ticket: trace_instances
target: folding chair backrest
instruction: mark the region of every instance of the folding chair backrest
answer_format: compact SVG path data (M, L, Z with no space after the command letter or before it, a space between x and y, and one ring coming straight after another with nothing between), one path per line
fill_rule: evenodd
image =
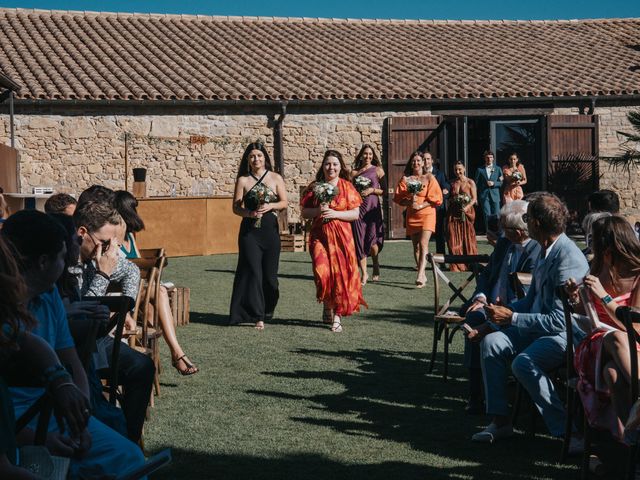
M149 258L156 258L160 257L165 256L165 252L164 248L150 248L148 249L141 249L139 250L140 258L146 259Z
M512 289L518 299L525 298L527 289L524 287L530 287L532 280L532 274L523 272L513 272L509 274L509 280L511 284Z
M566 336L567 346L565 354L566 356L566 375L569 380L577 377L574 365L574 346L573 342L574 336L572 314L574 313L573 309L569 303L568 298L563 286L558 286L556 294L561 298L563 306L563 310L566 329Z
M151 301L157 293L159 288L158 277L159 271L157 265L163 261L164 257L159 258L139 259L131 260L140 268L141 282L134 310L134 319L142 325L142 344L146 346L148 338L148 322L146 316L150 310ZM154 317L152 321L153 325L157 325L158 309L154 307L153 312Z

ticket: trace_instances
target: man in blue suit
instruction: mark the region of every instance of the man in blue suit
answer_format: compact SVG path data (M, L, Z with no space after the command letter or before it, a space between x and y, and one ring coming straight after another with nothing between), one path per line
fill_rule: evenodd
M469 398L467 406L467 414L480 414L482 409L482 380L479 343L486 335L499 329L496 325L488 322L484 306L491 303L506 305L517 300L517 293L513 290L509 275L514 272L531 273L540 254L540 244L529 237L528 228L522 217L527 211L528 201L517 200L504 205L500 212L500 224L504 234L498 241L488 263L478 276L476 282L476 288L465 314L465 322L469 327L469 333L465 341L464 363L469 372Z
M488 221L491 216L498 216L500 208L500 188L502 185L503 178L501 169L495 165L493 153L488 149L484 154L485 166L477 169L475 177L475 181L477 190L478 202L482 209L485 228L485 232L488 231Z
M494 323L508 327L484 337L481 344L481 363L485 389L486 412L493 417L490 426L472 436L473 441L490 442L513 435L509 414L506 383L510 364L513 374L528 392L553 436L563 437L566 412L548 373L565 362L566 340L566 329L561 299L556 295L558 287L563 285L569 278L583 278L589 271L587 261L578 247L564 233L569 216L566 205L554 195L546 192L537 195L530 201L524 219L527 223L530 236L541 245L542 251L534 270L532 285L524 298L504 306L490 304L485 307L488 316ZM575 339L576 345L585 335L574 322Z
M436 249L436 253L445 253L445 221L446 215L445 200L449 198L450 186L443 172L434 166L431 154L427 151L423 156L425 163L425 167L428 172L433 174L439 185L442 191L443 197L443 201L441 205L436 208L436 229L435 233Z

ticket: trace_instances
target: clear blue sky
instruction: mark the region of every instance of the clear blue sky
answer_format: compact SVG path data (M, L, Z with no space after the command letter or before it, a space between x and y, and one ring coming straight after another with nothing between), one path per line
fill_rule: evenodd
M586 18L640 17L640 0L478 0L270 0L225 0L203 1L195 0L183 2L158 0L154 1L94 1L61 0L41 1L32 0L10 1L0 0L0 7L42 8L42 9L169 13L220 15L301 16L311 17L425 19L559 19Z

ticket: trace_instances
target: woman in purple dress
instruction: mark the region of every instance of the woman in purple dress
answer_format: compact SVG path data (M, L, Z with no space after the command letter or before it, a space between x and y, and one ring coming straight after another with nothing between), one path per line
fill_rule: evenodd
M371 255L373 263L373 272L372 281L378 281L380 277L379 253L383 246L384 230L380 200L379 196L384 194L385 173L373 148L365 143L356 157L351 175L352 180L363 199L360 209L359 219L352 223L353 232L361 276L362 286L368 282L367 263L367 257Z

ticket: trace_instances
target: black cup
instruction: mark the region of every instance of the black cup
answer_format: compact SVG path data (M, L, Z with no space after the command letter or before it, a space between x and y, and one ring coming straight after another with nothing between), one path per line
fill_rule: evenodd
M145 168L133 168L133 177L135 182L144 182L146 179L146 175L147 169Z

